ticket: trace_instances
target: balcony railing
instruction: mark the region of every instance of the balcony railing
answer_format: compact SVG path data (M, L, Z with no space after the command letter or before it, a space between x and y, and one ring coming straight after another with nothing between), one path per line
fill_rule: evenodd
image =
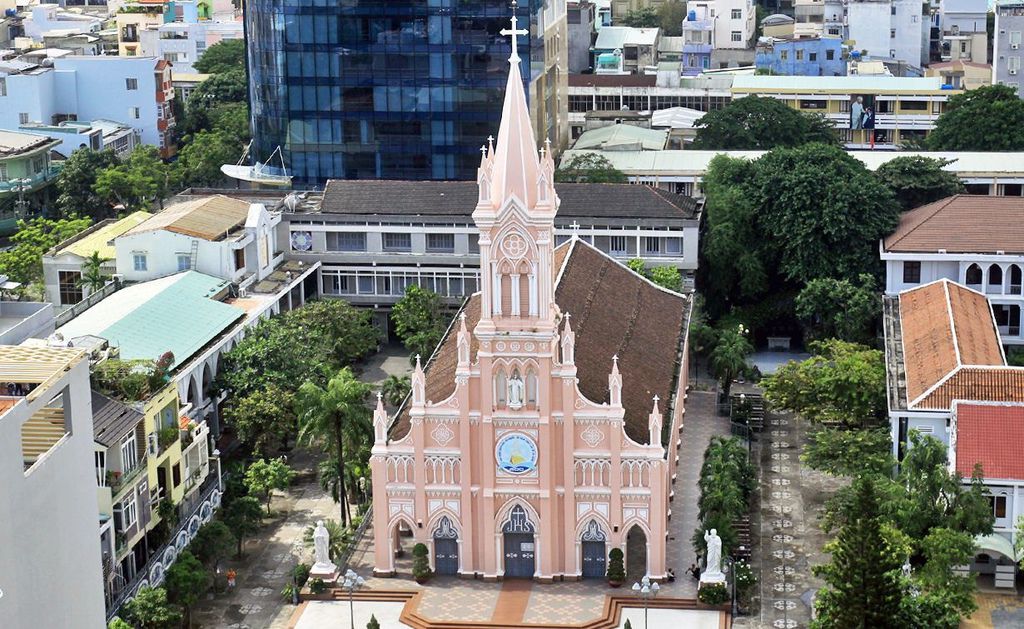
M20 187L24 186L24 192L30 192L44 184L56 179L61 169L59 165L51 164L50 166L33 175L26 177L4 181L0 181L0 193L7 192L18 192Z
M112 496L116 496L121 489L133 483L147 467L144 461L140 461L139 463L125 474L116 471L108 470L106 477L106 484L111 490Z

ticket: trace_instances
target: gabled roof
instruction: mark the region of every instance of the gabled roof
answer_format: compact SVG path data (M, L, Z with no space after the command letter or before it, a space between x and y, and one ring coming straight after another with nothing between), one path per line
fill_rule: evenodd
M144 417L142 413L121 402L106 396L96 391L92 391L93 432L95 441L107 447L117 444L121 439L132 431Z
M612 365L612 357L617 355L623 380L622 403L625 409L625 429L630 438L645 444L648 438L648 419L653 395L679 405L674 396L681 351L687 332L690 297L660 288L581 239L573 239L555 248L553 271L556 280L555 297L561 312L570 314L575 337L575 360L580 391L590 400L601 404L609 399L608 378ZM454 392L457 360L457 338L451 327L426 366L426 400L433 402L442 401ZM460 311L465 314L467 328L472 331L480 319L480 293L475 293ZM402 410L391 431L391 439L400 439L409 432L408 410ZM476 361L477 341L472 336L470 361Z
M596 50L609 50L620 49L624 46L628 45L632 46L641 45L653 46L660 32L660 28L644 28L621 26L604 26L598 32L598 36L593 47Z
M1024 481L1024 459L1021 455L1021 446L1024 442L1024 404L1016 403L1000 404L957 401L954 408L956 432L954 445L955 469L965 477L970 477L976 464L982 464L984 478Z
M935 253L941 250L951 253L1024 253L1024 197L976 195L961 194L948 197L906 212L902 215L896 230L882 241L886 252L908 252Z
M897 299L887 301L886 332L886 352L891 407L931 410L949 409L955 399L982 401L1024 401L1024 368L1007 366L990 305L985 295L946 279L942 279L901 293Z
M665 147L668 131L644 128L634 125L620 123L597 128L585 132L575 141L574 149L616 150L620 149L629 150L660 150Z
M111 259L115 258L114 239L144 222L153 216L150 212L138 211L119 219L108 219L96 224L77 236L57 246L52 256L68 253L84 258L88 258L96 251L102 259Z
M214 195L173 204L127 232L126 236L157 230L165 230L206 240L215 241L225 238L228 233L244 225L248 214L249 204L241 200L222 195Z

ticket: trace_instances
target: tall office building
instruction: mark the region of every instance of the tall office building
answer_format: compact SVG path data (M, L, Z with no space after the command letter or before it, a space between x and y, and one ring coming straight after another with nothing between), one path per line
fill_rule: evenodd
M248 0L245 15L254 139L252 155L263 161L280 145L286 166L298 185L318 185L330 178L439 179L476 179L480 147L499 122L511 42L501 31L508 28L513 9L507 0ZM557 151L568 141L567 88L567 29L565 0L523 0L515 9L521 29L530 32L518 36L522 72L537 140L549 139Z

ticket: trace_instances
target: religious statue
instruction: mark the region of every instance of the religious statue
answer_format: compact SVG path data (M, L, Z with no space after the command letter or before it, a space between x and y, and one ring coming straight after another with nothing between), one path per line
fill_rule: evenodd
M525 386L518 372L514 372L509 380L508 387L509 394L508 399L508 406L512 409L520 409L524 404L524 396Z
M322 520L318 520L313 533L314 557L314 564L310 572L311 576L322 578L326 581L331 581L337 577L337 566L330 560L330 538L329 533Z
M718 536L716 528L706 531L704 535L707 550L706 555L705 569L702 573L700 579L701 583L708 582L725 582L725 576L721 569L722 553L722 539Z

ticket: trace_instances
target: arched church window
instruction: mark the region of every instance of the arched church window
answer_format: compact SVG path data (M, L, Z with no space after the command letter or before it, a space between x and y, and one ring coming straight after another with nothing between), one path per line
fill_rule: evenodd
M526 402L530 405L536 405L538 400L538 379L536 374L532 369L527 371L526 384Z
M983 273L979 265L973 263L966 269L965 278L965 283L968 285L980 285L982 282Z
M503 368L499 368L495 376L494 397L496 406L503 409L507 404L507 396L508 386L506 374Z
M989 267L988 274L988 284L991 286L1000 286L1003 281L1003 275L1002 268L997 264L993 264Z
M500 277L501 312L501 314L508 316L513 314L512 302L512 276L503 270Z

